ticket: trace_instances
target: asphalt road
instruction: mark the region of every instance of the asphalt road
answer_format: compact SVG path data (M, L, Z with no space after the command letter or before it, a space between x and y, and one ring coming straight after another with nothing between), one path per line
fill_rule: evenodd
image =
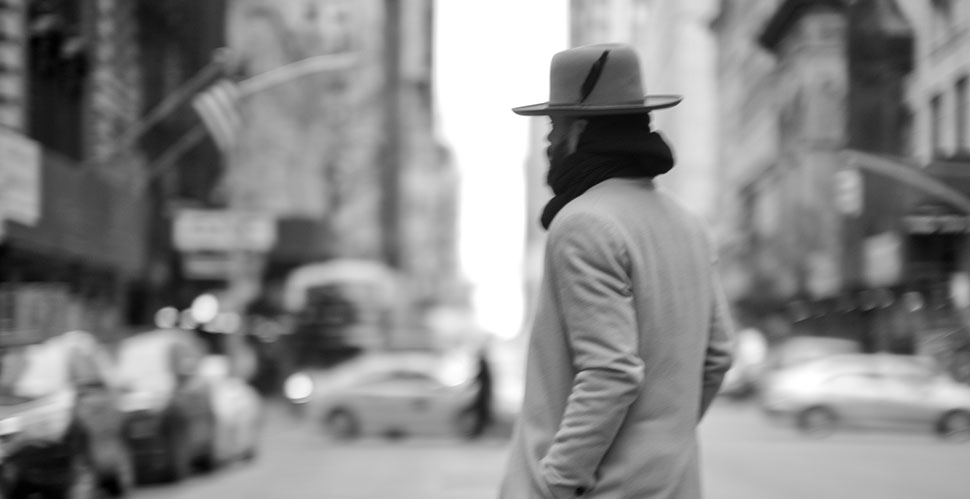
M768 423L750 406L718 401L701 427L705 487L707 499L842 499L965 499L970 497L970 443L958 444L942 442L927 434L906 434L842 433L819 440L805 439L786 427ZM351 443L336 443L279 410L273 410L267 424L262 453L252 464L236 464L176 485L142 488L133 496L137 499L279 498L284 499L320 498L351 499L393 498L398 499L493 499L505 457L506 440L499 435L471 443L435 438L390 440L369 439Z

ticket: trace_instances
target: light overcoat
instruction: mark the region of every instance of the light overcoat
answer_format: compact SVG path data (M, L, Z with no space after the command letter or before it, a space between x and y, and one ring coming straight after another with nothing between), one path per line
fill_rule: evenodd
M626 499L695 499L701 496L695 428L716 393L731 361L733 328L715 268L715 253L703 223L671 197L658 190L651 179L613 179L600 183L566 205L556 216L549 228L543 279L530 339L522 412L515 429L501 492L501 499L565 498Z

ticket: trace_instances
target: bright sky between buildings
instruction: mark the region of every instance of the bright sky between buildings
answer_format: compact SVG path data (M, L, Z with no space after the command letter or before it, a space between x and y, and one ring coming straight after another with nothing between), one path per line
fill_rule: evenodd
M567 47L568 0L495 0L488 2L468 2L456 0L439 0L436 5L435 59L437 108L441 137L454 153L461 180L459 247L462 270L474 287L473 302L479 325L501 337L512 337L520 331L523 314L523 252L525 224L538 222L525 219L524 165L527 151L529 119L511 113L511 107L548 101L548 65L552 54Z

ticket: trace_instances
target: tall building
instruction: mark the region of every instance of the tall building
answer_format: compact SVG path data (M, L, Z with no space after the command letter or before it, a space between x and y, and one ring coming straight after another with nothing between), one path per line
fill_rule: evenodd
M757 257L751 250L752 228L757 227L757 232L768 233L778 230L778 212L773 203L763 203L757 211L751 200L757 197L757 191L771 192L772 177L763 174L775 163L778 153L778 131L775 107L774 84L774 58L756 39L764 23L776 7L778 1L748 0L728 0L721 2L719 13L712 21L711 26L718 48L716 62L717 109L716 126L717 141L716 180L719 186L714 201L718 217L716 226L724 285L729 296L739 297L761 288L755 281L753 269L760 265L771 267L780 263Z
M229 165L221 188L230 209L264 213L278 221L277 241L265 259L268 292L271 296L292 269L306 263L345 258L373 260L385 263L403 275L417 307L454 297L456 270L455 172L449 155L434 135L432 96L432 2L320 0L245 0L232 3L228 38L244 69L243 80L312 57L331 56L337 65L331 70L295 79L246 97L242 104L244 123L239 144L229 155Z
M148 177L140 188L152 204L146 226L149 240L147 258L152 288L132 295L149 318L160 308L168 306L187 308L195 297L215 286L213 275L200 268L201 261L179 248L181 236L174 234L182 208L199 209L216 205L218 201L217 183L225 168L218 149L205 133L199 117L191 105L192 98L230 69L218 60L218 53L226 44L226 1L186 2L141 0L136 2L138 23L137 38L141 53L135 66L142 76L143 94L142 114L146 120L158 116L145 126L139 141L149 160Z
M658 184L670 191L699 215L713 221L716 217L714 201L717 195L715 178L716 142L715 126L716 100L714 59L716 54L708 25L714 14L714 2L707 0L692 0L673 2L650 0L572 0L570 16L571 29L570 42L572 46L596 43L619 42L632 44L640 54L646 92L657 94L682 94L685 100L675 108L652 113L655 127L664 133L670 140L677 162L672 171L658 178Z
M970 158L970 93L968 79L970 75L970 32L970 5L956 0L930 0L932 1L899 2L899 6L905 14L915 32L915 64L907 82L905 101L912 113L911 138L907 143L907 153L922 164L940 158Z
M71 329L84 328L108 339L145 319L134 295L154 286L147 253L147 220L152 204L141 188L146 180L146 157L136 141L124 141L125 132L138 123L145 104L144 76L138 63L143 55L137 33L151 28L140 23L137 3L119 0L34 2L13 0L0 3L0 234L0 329L6 334L22 334L24 341Z
M793 333L840 336L860 341L865 349L923 353L935 356L955 373L970 369L968 274L970 258L965 240L970 212L970 184L966 181L969 164L960 154L967 114L965 99L967 39L960 30L970 24L970 12L959 1L899 2L892 0L829 1L789 0L779 2L762 22L747 15L748 1L724 0L714 28L720 40L719 80L724 91L721 110L722 160L731 163L724 213L733 213L736 251L728 253L730 267L749 274L738 279L732 296L746 319L777 337ZM759 50L747 50L754 40L772 56L771 70L753 77L740 73L735 61ZM750 149L754 154L735 154L728 144L742 143L752 130L772 144ZM772 103L754 113L737 114L756 99ZM954 360L955 352L964 352L965 360Z

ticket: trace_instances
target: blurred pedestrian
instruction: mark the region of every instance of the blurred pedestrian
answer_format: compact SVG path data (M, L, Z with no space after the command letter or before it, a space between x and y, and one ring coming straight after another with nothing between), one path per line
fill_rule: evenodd
M492 372L488 356L487 345L482 345L477 352L477 363L476 382L478 390L472 405L472 409L475 414L475 427L473 432L473 436L479 436L483 435L492 423L492 407L493 387Z
M637 54L626 44L603 44L574 48L556 54L551 61L550 102L513 109L517 114L550 116L548 183L555 194L543 210L541 221L548 232L543 280L530 340L523 407L516 427L501 491L501 498L696 498L701 496L696 427L715 395L731 362L733 327L716 272L714 249L701 222L656 186L653 179L674 167L673 154L662 136L652 130L649 111L678 105L680 96L644 96Z

